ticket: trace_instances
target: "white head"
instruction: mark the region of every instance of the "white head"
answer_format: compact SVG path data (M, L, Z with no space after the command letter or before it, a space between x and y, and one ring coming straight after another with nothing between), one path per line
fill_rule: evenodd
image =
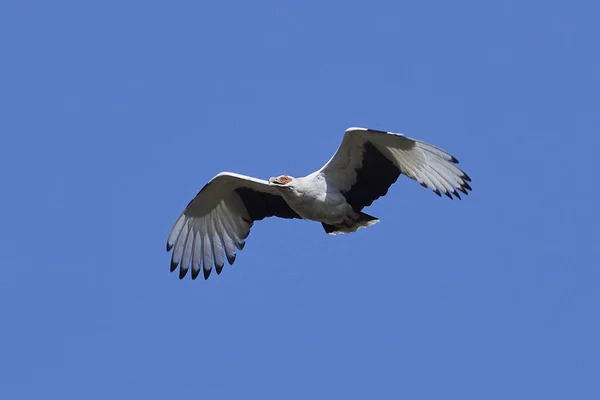
M279 175L281 176L273 177L269 178L269 185L284 189L291 189L294 187L296 179L290 176L286 175Z

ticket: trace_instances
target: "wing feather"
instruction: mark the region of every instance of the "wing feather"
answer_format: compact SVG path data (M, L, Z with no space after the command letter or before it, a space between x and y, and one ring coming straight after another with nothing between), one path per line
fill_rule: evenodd
M190 230L185 237L185 241L184 248L179 268L180 268L179 273L180 279L186 275L189 268L191 262L192 250L194 239L194 231Z
M177 236L175 246L172 254L171 267L171 271L175 270L180 262L182 257L186 239L188 234L190 221L188 219L185 223Z
M204 278L207 279L211 272L212 268L212 259L213 261L212 248L210 238L207 232L203 232L203 236L202 255L203 255L202 260L204 271Z
M438 172L439 171L434 169L430 169L430 174L437 180L438 184L438 188L444 193L448 193L453 191L454 190L449 182L447 182L445 178Z
M201 266L201 260L202 244L200 238L200 231L195 231L194 237L194 241L192 257L192 279L196 279L199 273Z
M222 240L219 233L217 229L217 219L213 217L211 228L212 248L213 255L214 259L214 263L217 274L220 274L224 266L224 248Z
M182 213L178 218L168 238L167 243L167 251L170 251L180 234L185 223L186 223L186 219Z
M216 232L220 237L224 246L225 254L229 264L232 265L235 260L235 251L236 247L234 241L226 230L224 221L224 217L216 219L217 228ZM222 216L222 210L219 206L221 214Z
M218 211L219 216L218 220L222 228L221 232L229 238L232 244L236 247L240 239L236 236L234 228L232 223L229 219L229 215L227 210L223 203L218 205L217 213Z
M300 218L287 204L276 189L272 188L267 181L233 173L223 172L214 177L196 196L177 219L167 238L167 251L173 251L171 261L171 272L179 266L179 277L184 279L191 264L192 270L192 279L198 277L201 268L205 279L209 276L214 265L218 274L222 271L225 256L230 265L234 263L236 256L236 248L241 251L255 221L270 216L276 216L286 218ZM262 199L259 209L253 209L257 199Z

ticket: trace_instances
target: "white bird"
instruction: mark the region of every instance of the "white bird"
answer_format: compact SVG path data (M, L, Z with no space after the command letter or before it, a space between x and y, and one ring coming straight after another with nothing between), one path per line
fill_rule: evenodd
M268 217L295 218L320 222L327 234L351 233L362 227L372 226L380 220L361 211L387 193L388 189L402 174L433 190L440 197L442 192L452 199L452 195L460 199L457 189L468 195L470 177L456 166L457 159L433 145L398 134L370 129L353 127L346 130L341 145L331 159L320 169L304 177L297 178L286 175L271 177L268 181L229 172L221 172L205 185L177 219L167 239L167 252L172 249L171 272L179 266L179 278L184 278L191 264L191 278L195 280L202 268L205 280L209 277L214 263L217 274L221 274L226 258L230 265L234 263L237 249L242 250L254 222Z

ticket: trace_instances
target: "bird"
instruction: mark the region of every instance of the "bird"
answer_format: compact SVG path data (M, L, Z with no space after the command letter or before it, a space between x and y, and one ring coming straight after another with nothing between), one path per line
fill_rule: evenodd
M236 251L243 249L254 223L269 217L310 220L321 224L326 234L332 235L352 233L380 222L378 218L361 211L386 193L402 174L431 190L440 197L442 193L451 199L461 199L459 191L466 195L471 191L471 178L457 166L458 160L447 152L431 144L408 137L403 134L352 126L345 132L339 148L324 166L304 177L281 175L264 180L231 172L222 172L213 177L188 204L176 220L168 236L166 250L172 251L170 269L173 273L179 265L179 278L183 280L191 266L191 278L195 280L202 269L204 278L208 280L214 265L217 275L223 270L226 260L231 265L236 261Z

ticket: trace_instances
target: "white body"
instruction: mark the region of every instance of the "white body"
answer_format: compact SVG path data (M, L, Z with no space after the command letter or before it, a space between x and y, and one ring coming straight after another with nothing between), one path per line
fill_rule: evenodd
M291 190L281 190L281 194L291 208L304 219L325 223L333 225L343 222L352 211L352 207L347 203L346 199L337 187L329 185L321 172L309 176L295 179L295 184Z

